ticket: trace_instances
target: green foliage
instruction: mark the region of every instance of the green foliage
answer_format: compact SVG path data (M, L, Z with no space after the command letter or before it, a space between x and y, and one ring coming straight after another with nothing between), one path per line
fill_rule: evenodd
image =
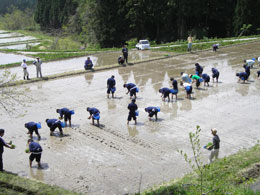
M56 186L52 186L45 184L41 182L36 182L38 181L28 179L12 174L4 172L3 171L0 175L0 179L1 189L0 194L21 194L25 195L27 194L31 194L60 195L60 194L67 195L76 195L77 193L66 190L62 188Z
M20 10L24 10L28 8L30 9L34 9L37 3L37 0L1 0L0 7L0 15L3 15L9 12L10 12L10 8L12 7L16 7L20 9Z
M37 29L37 25L34 20L33 17L34 13L33 10L27 9L23 11L13 7L10 12L10 13L5 14L4 16L0 18L0 24L1 28L11 30L22 30L20 29L27 30L35 30Z

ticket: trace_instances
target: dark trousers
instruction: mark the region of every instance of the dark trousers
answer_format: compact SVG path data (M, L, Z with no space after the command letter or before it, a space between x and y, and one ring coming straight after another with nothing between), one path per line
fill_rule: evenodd
M124 54L124 58L126 62L127 64L128 62L128 54Z
M58 128L61 134L62 132L62 128L60 123L55 123L51 126L50 131L53 132L54 132L56 128Z
M3 157L3 152L0 152L0 171L3 171L3 162L2 155Z

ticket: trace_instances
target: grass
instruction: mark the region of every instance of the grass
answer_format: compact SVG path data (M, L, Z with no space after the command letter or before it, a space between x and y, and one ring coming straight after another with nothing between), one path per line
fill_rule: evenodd
M242 173L244 172L246 173L249 167L251 167L257 163L260 163L260 146L258 144L250 149L246 149L242 150L237 153L216 161L213 164L205 166L203 189L204 193L212 194L216 195L231 194L237 194L260 195L260 192L254 192L248 188L249 184L253 182L257 177L254 175L255 178L250 178L244 177ZM143 193L145 195L153 195L176 194L199 194L199 183L197 175L194 172L185 176L177 181L172 181L166 184L163 184L152 189L148 190ZM256 175L259 177L260 175Z
M121 48L105 48L93 47L88 47L84 49L80 49L80 43L72 39L72 37L56 37L40 31L30 31L20 30L18 31L8 31L11 32L17 32L22 34L26 36L32 36L37 38L37 40L40 40L41 44L36 46L32 46L30 49L22 50L18 50L12 49L13 50L4 49L0 51L10 53L18 53L22 51L29 52L49 52L45 54L41 53L28 55L34 57L40 57L44 61L51 61L71 58L75 57L84 56L100 52L104 52L121 51ZM212 41L215 41L220 44L220 49L224 46L243 43L247 42L251 42L253 40L244 40L230 41L234 39L238 39L238 37L232 37L228 38L223 38L219 39L215 38L206 38L199 40L193 40L192 50L197 51L212 48ZM175 42L161 44L157 45L154 41L150 41L151 46L163 46L160 48L152 48L152 51L161 51L175 53L187 53L187 41L179 40ZM136 39L132 39L128 41L129 44L128 49L135 48ZM11 67L20 65L20 63L12 63L0 67L1 68ZM256 37L260 39L260 35L256 35L254 36L247 36L239 37L239 39L244 38L249 38ZM178 45L174 47L169 47L172 45Z
M67 195L76 195L77 193L66 190L57 186L51 186L35 180L28 179L21 177L17 176L17 175L5 172L1 172L0 175L0 195L9 194L15 194L13 195L20 194L25 194L31 194L58 195L62 194Z

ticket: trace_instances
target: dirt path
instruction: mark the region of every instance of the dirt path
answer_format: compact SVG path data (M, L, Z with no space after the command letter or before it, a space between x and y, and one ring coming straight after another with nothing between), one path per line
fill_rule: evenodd
M0 127L6 129L5 141L12 140L17 146L17 150L6 150L4 154L4 165L6 169L19 174L41 180L49 184L55 184L79 192L94 194L118 194L133 193L138 191L140 178L142 175L141 190L168 180L182 176L190 170L176 150L181 149L191 155L188 134L199 124L202 128L201 144L211 141L210 128L215 127L219 130L221 145L220 157L234 153L240 149L253 146L258 141L260 98L260 80L256 80L256 69L251 70L250 84L238 84L234 73L242 70L243 59L260 56L260 47L259 42L235 47L222 49L215 53L211 52L199 52L154 62L94 73L44 82L25 85L30 88L28 95L34 99L26 108L16 108L22 113L27 110L24 116L9 118L7 114L1 116ZM158 91L160 87L170 87L169 77L179 78L180 72L194 73L194 62L198 62L204 66L204 71L209 74L212 67L216 67L220 72L220 83L205 87L201 86L200 90L194 90L194 100L187 100L182 89L177 102L162 102ZM45 170L29 169L28 164L28 156L24 153L27 138L24 123L31 121L41 121L43 127L40 131L43 138L40 142L44 150L42 160ZM66 136L62 138L49 136L49 131L44 121L48 118L57 118L56 108L67 107L75 110L75 114L72 119L73 127L64 129ZM137 101L140 113L137 127L131 122L129 126L125 125L128 112L126 108L130 100L122 86L126 82L135 82L140 89ZM87 106L96 106L101 112L101 129L91 125L86 110ZM106 99L106 79L115 74L117 85L116 99ZM161 106L158 122L149 121L144 109L148 106ZM206 150L202 150L205 163L209 154Z

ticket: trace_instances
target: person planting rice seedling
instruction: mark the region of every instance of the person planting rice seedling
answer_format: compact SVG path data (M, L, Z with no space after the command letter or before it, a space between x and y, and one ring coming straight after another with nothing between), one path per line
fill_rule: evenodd
M196 88L198 88L199 87L201 82L203 82L203 80L200 76L196 75L190 75L190 77L192 80L192 82L196 82Z
M193 86L189 83L185 83L182 81L181 80L180 85L183 86L184 90L185 88L186 94L188 99L191 99L192 87Z
M127 83L129 84L124 84L123 87L126 88L128 89L126 90L128 90L126 94L130 93L130 98L131 100L134 95L135 100L137 98L136 95L137 92L139 91L136 85L132 83Z
M100 111L96 108L94 107L90 108L92 107L87 107L87 111L89 112L90 116L87 118L90 119L92 118L92 125L94 125L94 120L97 120L97 125L99 126L100 115Z
M60 132L60 136L64 135L63 134L63 132L62 128L63 124L60 120L56 119L47 119L45 120L47 125L50 129L50 135L52 136L54 135L53 131L54 132L56 128L58 128ZM65 127L65 124L64 125Z
M168 102L170 102L170 95L169 97L170 93L170 89L168 88L161 88L160 90L159 88L159 93L163 94L161 96L163 101L165 101L165 98L168 98Z
M28 129L28 133L26 134L30 134L29 135L32 140L33 133L34 131L37 136L38 136L38 140L42 139L41 138L40 133L39 135L38 129L42 128L41 127L41 124L39 123L32 122L28 122L27 124L26 122L24 126L26 126L24 127Z
M61 121L64 117L65 126L67 126L67 121L69 121L69 125L71 128L71 115L75 114L74 113L74 110L70 110L67 108L63 108L59 109L56 109L56 112L59 113L60 117L59 118Z
M214 84L214 80L216 77L216 81L218 84L218 79L220 74L218 70L215 68L213 68L211 69L212 73L212 79Z
M203 76L202 77L204 82L204 87L207 83L207 86L209 86L210 78L211 77L207 74L205 73L201 75Z
M236 73L236 76L239 77L238 82L239 84L240 80L242 80L244 84L246 80L247 82L248 80L248 74L245 72L239 72L241 73Z
M150 121L151 121L153 116L155 116L155 120L157 121L157 115L159 111L160 113L160 108L158 107L154 107L150 106L150 107L145 108L145 112L148 112L148 116Z

